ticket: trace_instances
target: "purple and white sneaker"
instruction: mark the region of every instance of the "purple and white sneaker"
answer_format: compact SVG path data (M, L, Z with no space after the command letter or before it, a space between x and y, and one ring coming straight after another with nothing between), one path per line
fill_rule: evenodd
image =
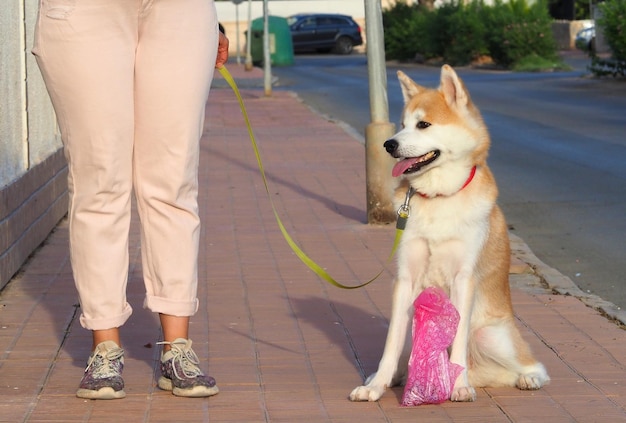
M157 382L160 389L172 391L173 395L184 397L207 397L217 394L219 390L213 377L205 375L199 368L199 359L191 347L193 341L182 338L178 338L172 342L161 342L158 344L166 344L170 345L170 350L166 352L162 353L160 366L161 370L161 376Z
M124 382L121 375L124 365L124 350L112 341L104 341L96 346L89 358L83 377L80 382L76 395L77 397L89 399L117 399L125 397L124 386Z

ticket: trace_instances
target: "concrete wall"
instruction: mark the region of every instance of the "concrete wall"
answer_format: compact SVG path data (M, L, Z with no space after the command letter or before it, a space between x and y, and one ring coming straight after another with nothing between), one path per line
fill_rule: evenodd
M611 50L606 40L603 29L596 26L596 34L595 45L596 53L601 54L610 53ZM592 9L592 15L595 20L602 18L602 11L596 4Z
M580 30L593 25L593 21L589 20L577 20L573 21L554 21L552 24L552 31L557 45L557 49L562 50L575 49L575 39L576 35Z
M66 192L66 166L61 149L61 144L54 113L34 58L31 53L38 0L14 0L3 2L0 12L0 75L2 79L0 85L0 288L4 286L19 269L29 256L46 238L66 212L67 207Z

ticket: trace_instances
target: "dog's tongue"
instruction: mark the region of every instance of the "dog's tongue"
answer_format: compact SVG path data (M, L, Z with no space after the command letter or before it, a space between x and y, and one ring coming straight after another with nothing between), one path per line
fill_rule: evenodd
M408 169L416 163L420 159L416 158L408 158L400 161L395 164L392 170L392 175L393 177L397 177L401 175Z

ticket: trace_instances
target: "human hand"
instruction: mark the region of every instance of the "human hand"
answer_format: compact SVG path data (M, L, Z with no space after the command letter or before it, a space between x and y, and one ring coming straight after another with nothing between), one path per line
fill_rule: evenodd
M220 31L218 31L219 35L218 48L215 67L219 69L224 66L228 59L229 51L229 41L227 37Z

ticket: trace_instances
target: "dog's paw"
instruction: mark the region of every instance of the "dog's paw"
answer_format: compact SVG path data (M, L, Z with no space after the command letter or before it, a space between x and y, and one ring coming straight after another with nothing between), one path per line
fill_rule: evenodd
M474 388L470 386L462 386L454 389L451 396L451 401L464 402L472 402L476 400L476 393Z
M373 386L368 385L364 385L355 388L351 393L349 397L351 401L378 401L385 391L385 387Z
M476 397L476 393L474 388L469 384L468 378L467 371L463 370L458 376L455 382L453 390L450 399L451 401L462 402L471 402L475 401Z
M516 384L519 389L524 390L535 390L539 389L550 381L550 379L543 365L539 364L532 369L532 370L520 375L518 379Z

